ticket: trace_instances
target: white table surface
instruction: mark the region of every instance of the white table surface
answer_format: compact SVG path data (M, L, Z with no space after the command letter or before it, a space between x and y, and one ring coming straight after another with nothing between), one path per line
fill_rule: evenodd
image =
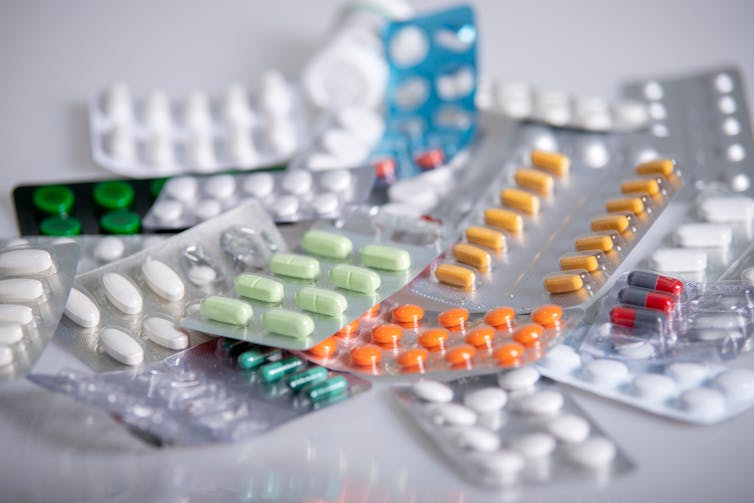
M717 426L695 427L664 419L574 390L577 401L620 443L639 468L632 474L605 484L579 481L506 493L481 491L458 477L434 447L400 414L383 385L343 405L313 414L246 443L198 448L153 448L138 440L105 414L21 381L0 386L0 501L148 501L163 502L265 500L290 501L422 501L445 502L488 501L750 501L754 499L754 411ZM115 78L129 83L137 94L158 86L181 96L197 86L218 93L231 80L254 84L263 68L276 67L295 75L330 25L337 2L300 0L184 2L179 0L114 2L86 1L50 2L12 0L0 3L0 137L2 197L0 205L0 235L13 236L16 231L10 191L16 184L99 178L107 174L90 160L85 102ZM561 2L553 1L476 2L481 32L481 63L485 74L593 95L614 96L622 79L667 75L728 63L740 65L748 78L754 76L754 29L754 3L743 1L704 1ZM76 363L54 347L45 352L37 368L48 371ZM737 365L754 367L752 355L738 360Z

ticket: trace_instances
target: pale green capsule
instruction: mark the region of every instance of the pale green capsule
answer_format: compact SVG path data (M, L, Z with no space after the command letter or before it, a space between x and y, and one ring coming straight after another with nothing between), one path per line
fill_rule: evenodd
M362 293L373 293L380 287L381 283L380 276L372 270L347 264L339 264L329 270L329 278L331 283L339 288Z
M275 334L296 338L303 338L309 336L314 330L314 322L312 318L305 314L284 309L276 308L265 312L262 316L262 325L268 331Z
M262 302L273 303L277 303L281 302L284 296L284 288L283 284L275 280L253 274L242 274L236 277L235 284L236 293L241 296Z
M310 287L304 287L295 293L295 302L297 306L304 310L333 317L339 316L347 309L348 303L346 298L341 294L333 291L320 288Z
M381 245L370 244L363 247L360 251L362 264L368 267L384 270L393 271L403 271L409 269L411 265L410 254L404 250L398 248Z
M276 253L272 255L269 264L269 268L274 274L301 279L315 279L319 274L319 262L315 259L309 256L286 253Z
M253 311L251 306L247 303L241 300L218 296L210 296L203 299L201 303L200 311L203 316L211 320L236 325L246 325L253 316Z
M351 252L353 248L351 240L344 236L334 233L317 230L309 230L303 237L300 243L302 248L310 253L330 258L339 259L345 259Z

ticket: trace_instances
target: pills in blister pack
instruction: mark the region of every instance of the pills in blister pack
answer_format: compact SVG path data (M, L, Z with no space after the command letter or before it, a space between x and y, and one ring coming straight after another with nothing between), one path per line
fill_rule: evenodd
M289 170L282 172L260 172L249 174L202 176L182 176L167 180L162 192L144 219L144 227L150 229L183 229L213 217L250 199L258 201L277 222L292 222L301 220L337 217L347 206L361 203L367 198L374 182L374 171L370 167L354 169L313 172L302 170Z
M30 243L25 240L13 240L0 247L0 380L13 378L26 374L39 357L54 334L64 308L75 274L78 257L78 247L70 242L57 244L38 242Z
M299 148L306 133L306 113L298 88L277 72L271 71L263 74L258 88L253 95L240 83L231 84L221 95L211 99L207 93L200 90L192 91L182 100L171 99L164 91L156 90L139 99L134 99L125 83L114 84L91 102L89 113L94 161L111 171L128 176L172 175L188 171L211 172L232 168L244 169L269 166L285 161Z
M441 450L455 468L471 481L493 486L554 484L574 478L620 476L632 470L633 464L614 442L578 407L562 389L547 379L542 379L534 367L523 367L498 374L462 378L444 383L428 380L419 380L410 386L393 388L398 400L408 414Z
M304 360L283 351L236 341L220 340L210 341L133 372L106 372L93 375L73 372L62 372L56 375L36 374L30 377L36 383L50 390L62 393L115 415L123 422L152 435L167 444L203 444L215 442L238 442L266 432L288 421L351 398L369 389L369 382L352 375L338 373L309 364Z
M518 314L510 307L501 306L482 314L471 314L464 308L451 308L441 312L430 312L415 304L398 304L388 301L371 309L358 319L307 351L303 356L329 368L383 377L402 377L420 374L445 375L470 374L488 372L492 369L516 367L536 361L554 344L580 321L583 314L580 310L563 311L559 306L543 305L529 315Z
M220 296L207 297L202 301L201 310L188 316L182 323L184 327L210 334L244 340L252 340L287 349L308 349L345 327L372 307L394 293L423 270L435 256L440 234L438 225L420 220L386 218L361 211L355 211L345 216L345 221L335 225L323 222L303 235L297 253L275 252L253 272L236 275L234 289Z

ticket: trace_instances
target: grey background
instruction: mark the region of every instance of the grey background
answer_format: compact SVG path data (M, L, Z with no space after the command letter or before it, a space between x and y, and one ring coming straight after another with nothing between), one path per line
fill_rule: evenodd
M0 498L4 501L229 501L259 499L366 501L603 501L752 501L754 488L750 467L754 465L754 411L720 425L702 429L666 420L576 391L576 398L640 466L632 475L606 484L581 482L508 493L482 492L460 479L398 411L382 385L356 400L297 421L253 441L233 446L153 449L127 433L104 414L21 382L0 387ZM5 195L0 206L0 236L16 235L10 191L14 185L105 176L90 160L85 102L106 84L121 78L138 94L158 86L181 96L197 86L215 93L234 80L253 85L263 68L276 67L296 75L332 22L338 1L217 1L191 4L179 0L114 2L91 1L33 2L19 0L0 3L0 178ZM481 34L481 65L485 74L566 89L585 95L614 96L619 82L629 78L685 72L730 62L739 65L750 79L753 74L754 3L743 1L606 2L592 1L476 2ZM39 364L41 370L76 364L63 353L51 347ZM648 237L647 247L663 233L659 228ZM420 8L448 3L420 1ZM736 364L752 366L751 354Z

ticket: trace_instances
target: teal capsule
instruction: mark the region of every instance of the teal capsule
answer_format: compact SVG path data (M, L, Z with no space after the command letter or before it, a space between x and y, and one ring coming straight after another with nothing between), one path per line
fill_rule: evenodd
M328 372L326 368L318 366L315 366L296 374L292 375L289 379L287 383L290 389L296 392L300 390L306 386L315 384L327 380L328 376Z
M309 230L303 237L300 242L302 248L308 252L325 257L337 259L345 259L351 252L353 248L351 240L344 236L334 233L317 230Z
M349 384L346 378L342 376L335 376L323 382L314 385L306 391L308 397L313 403L317 403L344 393L348 389Z
M409 269L411 264L410 256L408 252L398 248L388 246L371 244L363 247L360 251L362 264L371 268L390 271L403 271Z
M303 360L295 356L291 356L280 360L276 362L269 363L264 365L260 368L260 373L262 381L268 383L278 380L284 376L296 372L303 364Z
M249 350L242 353L238 356L237 361L239 368L246 370L250 370L255 368L259 366L266 361L266 354L257 350Z

